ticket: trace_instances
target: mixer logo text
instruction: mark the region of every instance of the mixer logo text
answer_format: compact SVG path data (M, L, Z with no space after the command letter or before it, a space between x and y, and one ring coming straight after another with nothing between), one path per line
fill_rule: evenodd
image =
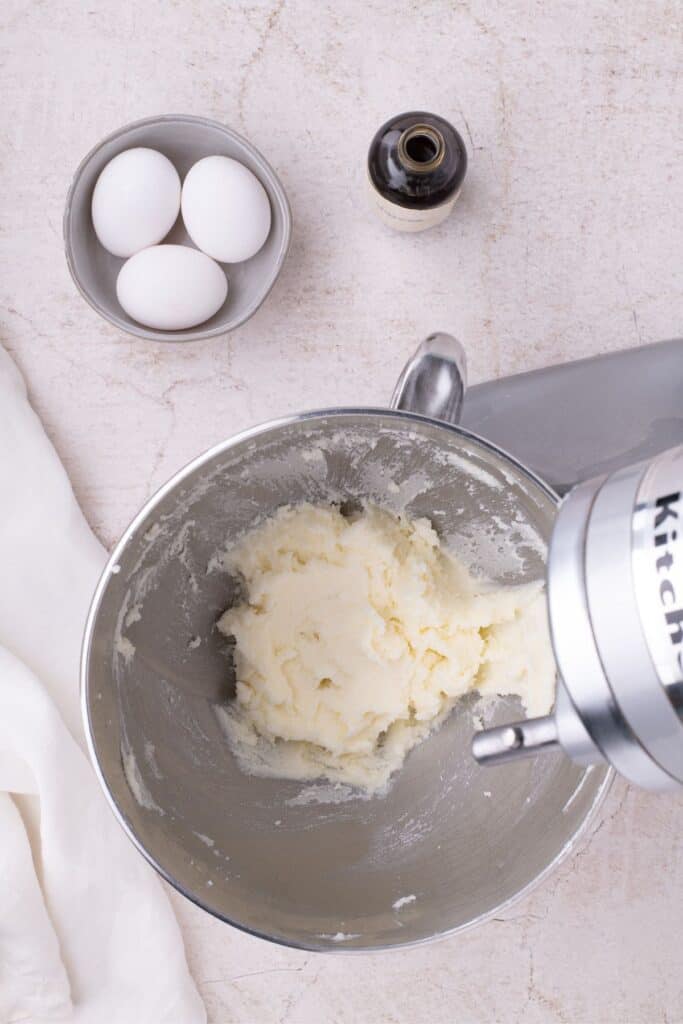
M681 500L681 491L658 498L655 503L654 538L655 549L657 554L656 567L660 580L659 593L661 603L665 610L665 618L672 644L679 646L683 643L683 608L679 599L683 596L678 594L673 582L675 563L676 541L678 537L678 528L679 511L676 507ZM683 671L683 648L680 648L677 657L679 666Z

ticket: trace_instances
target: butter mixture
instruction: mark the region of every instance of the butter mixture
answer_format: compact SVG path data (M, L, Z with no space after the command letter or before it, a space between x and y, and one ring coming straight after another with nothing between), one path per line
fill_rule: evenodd
M233 750L245 771L255 774L298 779L326 778L377 792L402 764L407 752L442 722L460 696L475 689L483 695L518 694L530 716L548 713L553 703L555 674L541 582L506 588L475 580L457 558L443 546L427 519L412 520L372 506L347 518L336 507L289 506L249 534L225 556L225 568L244 577L246 602L226 611L218 623L222 633L235 638L236 696L222 715Z

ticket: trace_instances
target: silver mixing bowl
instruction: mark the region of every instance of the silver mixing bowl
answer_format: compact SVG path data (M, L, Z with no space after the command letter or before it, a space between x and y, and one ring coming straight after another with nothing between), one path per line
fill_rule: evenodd
M357 503L366 499L431 520L440 535L481 573L511 585L543 577L545 549L558 501L550 489L501 450L457 427L400 410L340 409L295 416L246 431L209 451L180 472L147 503L116 547L97 590L88 623L83 658L83 704L90 750L110 804L135 845L170 883L205 910L245 930L282 943L313 950L371 950L403 946L458 930L497 912L538 882L570 849L604 795L612 773L606 768L581 769L560 755L489 769L479 769L470 755L470 742L480 710L472 699L459 705L442 728L411 752L386 796L369 799L343 787L250 777L242 773L228 747L216 709L229 700L234 683L229 646L214 626L220 614L239 597L239 583L216 566L216 554L283 504L305 501ZM405 371L395 403L454 418L458 412L457 362L439 356L440 343L424 349ZM489 725L520 717L519 702L507 698L483 713Z

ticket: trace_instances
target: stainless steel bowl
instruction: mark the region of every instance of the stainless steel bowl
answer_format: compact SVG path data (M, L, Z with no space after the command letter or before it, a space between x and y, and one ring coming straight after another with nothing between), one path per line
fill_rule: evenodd
M399 410L339 409L294 416L247 431L207 452L175 476L141 511L117 546L98 587L88 623L83 662L83 703L91 753L112 807L137 847L171 884L209 912L248 931L282 943L314 950L369 950L403 946L462 929L497 912L540 880L570 848L606 791L611 771L600 766L586 771L559 755L486 770L478 768L469 753L476 709L464 702L441 729L411 753L387 795L370 799L334 787L250 777L242 774L226 743L216 711L231 695L230 660L215 621L237 596L239 584L214 567L214 555L245 531L286 503L372 500L425 517L480 571L505 583L519 583L544 575L544 550L555 517L556 497L548 487L499 449L455 426ZM432 345L407 367L395 403L458 414L452 391L458 367ZM490 725L520 715L517 701L506 700L487 718Z
M193 341L209 338L233 330L253 315L272 289L286 258L291 236L291 214L284 189L273 169L250 143L226 126L204 118L186 115L166 115L145 119L125 126L107 137L86 155L76 171L67 197L63 226L66 258L72 278L84 298L99 314L121 329L135 336L160 341ZM106 251L96 238L91 215L92 193L99 174L108 162L121 152L137 146L156 148L171 160L183 180L194 163L205 156L223 155L239 160L259 178L269 196L272 218L271 232L262 249L250 259L236 264L222 264L228 276L229 290L225 303L207 322L187 330L163 331L141 326L122 309L116 295L116 279L124 261ZM164 241L168 243L193 245L180 217Z

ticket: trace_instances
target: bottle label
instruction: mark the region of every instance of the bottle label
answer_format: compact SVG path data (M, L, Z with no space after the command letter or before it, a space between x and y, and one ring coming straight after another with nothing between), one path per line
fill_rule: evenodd
M447 201L429 209L414 209L403 207L389 201L378 192L372 182L368 179L374 202L380 217L388 226L400 231L409 232L418 232L437 225L446 219L450 214L460 193L458 188Z

